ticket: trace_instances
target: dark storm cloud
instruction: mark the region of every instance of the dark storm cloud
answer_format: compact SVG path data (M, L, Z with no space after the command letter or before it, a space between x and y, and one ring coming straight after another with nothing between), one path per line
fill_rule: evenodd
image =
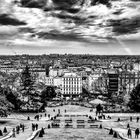
M22 25L26 25L26 23L13 18L6 14L2 14L1 16L0 14L0 24L3 25L16 25L14 26Z
M81 7L85 4L86 5L88 3L92 4L90 5L92 6L100 3L106 5L110 7L111 5L109 1L110 0L21 0L21 4L23 7L36 8L41 8L45 10L45 11L56 10L65 10L71 13L75 13L79 12ZM78 6L80 8L73 8L74 6Z
M85 20L85 19L79 16L77 16L66 14L60 13L62 14L53 14L54 17L57 17L61 19L70 19L81 22Z
M43 9L45 10L43 11L51 11L60 10L64 10L70 13L76 14L77 13L80 11L80 8L70 8L66 7L68 8L64 7L66 8L62 7L58 7L52 8L47 7Z
M21 27L20 29L19 27L19 32L26 33L34 33L35 32L33 28L27 27Z
M50 40L62 41L66 41L71 42L69 41L76 42L80 42L91 44L98 45L100 44L101 46L104 45L108 43L106 38L101 38L100 36L100 38L96 36L91 36L95 39L94 40L90 40L82 35L83 34L70 32L68 33L69 32L65 33L62 33L56 30L52 30L49 32L40 32L32 34L30 37L32 38L36 37L35 38L41 39L45 41L45 40L49 40L52 39ZM110 39L112 43L115 42L111 39Z
M36 36L37 34L38 38L47 39L61 40L65 40L66 42L66 40L71 41L75 41L73 40L78 41L76 40L83 42L84 41L85 43L86 40L82 38L82 35L81 38L79 34L68 33L70 34L66 33L68 34L60 33L60 32L56 30L51 30L53 31L48 32L50 33L46 32L40 32L32 35L32 37Z
M87 17L89 18L76 15L70 14L64 12L63 14L63 12L59 14L53 13L52 14L53 17L56 17L63 20L63 22L67 23L71 23L72 22L76 24L76 25L80 25L83 24L81 25L87 24L90 22L87 21L95 18L97 17L95 16L91 16ZM91 21L90 23L91 24Z
M119 9L121 10L118 10L112 13L115 15L119 15L123 13L123 9Z
M52 4L53 2L53 7L56 6L56 7L60 7L64 8L73 6L75 4L81 5L84 4L85 0L50 0L51 2ZM46 6L46 8L49 4L49 0L21 0L21 2L22 6L34 8L41 8Z
M139 28L140 28L140 17L134 17L130 19L127 18L118 20L109 20L109 26L112 26L113 28L113 32L115 32L117 34L128 34L129 32L129 34L133 33L137 33Z
M34 8L41 8L45 6L46 5L46 1L48 0L21 0L21 5L25 7Z

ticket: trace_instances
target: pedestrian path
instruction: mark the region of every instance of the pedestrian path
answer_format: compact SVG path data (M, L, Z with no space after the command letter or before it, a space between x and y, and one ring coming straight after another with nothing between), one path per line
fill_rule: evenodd
M0 139L1 140L5 140L9 139L12 135L12 131L10 132L5 136L1 138Z
M10 115L6 118L9 119L18 119L22 120L20 119L26 120L28 116L30 116L30 120L34 120L34 118L35 114L28 113L24 114L14 113Z
M14 133L16 134L16 137L12 137L7 140L31 140L29 139L33 140L31 139L36 136L36 134L40 131L42 127L44 128L49 124L47 123L51 123L47 121L46 123L46 120L49 120L45 118L47 117L42 117L42 121L40 118L40 121L35 120L33 121L29 121L28 125L26 122L26 127L24 132L22 132L22 129L19 133L19 134ZM34 131L32 131L32 127L31 127L33 122L34 123L36 124L37 123L39 128L40 129L38 129Z
M127 134L128 130L129 129L119 128L111 128L115 131L118 132L119 135L122 139L127 140L139 140L135 138L135 133L133 129L132 131L132 138L128 138ZM140 140L140 137L139 138Z
M30 129L28 128L27 130L26 128L24 132L21 132L18 134L15 135L17 136L9 138L9 140L26 140L32 135L32 131L30 127Z

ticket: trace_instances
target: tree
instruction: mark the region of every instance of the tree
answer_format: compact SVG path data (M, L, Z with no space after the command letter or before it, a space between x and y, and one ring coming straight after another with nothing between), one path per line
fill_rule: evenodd
M1 84L0 82L0 116L7 116L9 112L11 112L14 106L13 107L12 103L9 102L6 97L6 93L4 89Z
M92 96L91 95L90 93L86 88L82 87L82 94L81 95L83 98L88 97L88 98Z
M22 96L23 102L30 107L32 106L34 108L37 104L38 106L39 98L39 93L36 91L35 86L35 80L33 75L32 77L32 73L31 75L30 70L28 66L27 65L21 74L21 89L20 89Z
M130 99L128 105L132 111L140 112L140 84L138 84L132 91L130 94Z
M33 91L34 93L34 87L33 89L34 82L32 77L28 66L27 65L21 74L21 88L22 96L24 97L28 97L28 102L30 98L30 96L32 93Z
M124 93L119 94L114 92L111 96L111 99L109 100L111 103L116 104L123 105L124 103Z
M45 104L46 104L46 101L50 101L51 99L56 97L56 95L55 88L52 86L47 86L41 93L41 102Z
M14 93L11 91L9 93L8 91L6 95L5 95L7 100L11 103L13 104L15 110L17 110L21 108L19 107L23 104L22 103L20 99L18 99L18 95Z
M6 97L2 95L0 98L0 116L7 116L9 113L10 112L12 111L13 105L9 102L7 101Z

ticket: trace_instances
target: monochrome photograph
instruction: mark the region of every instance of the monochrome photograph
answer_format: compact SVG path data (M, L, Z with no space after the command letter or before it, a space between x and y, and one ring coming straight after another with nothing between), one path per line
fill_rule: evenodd
M140 140L140 0L0 0L0 140L122 140Z

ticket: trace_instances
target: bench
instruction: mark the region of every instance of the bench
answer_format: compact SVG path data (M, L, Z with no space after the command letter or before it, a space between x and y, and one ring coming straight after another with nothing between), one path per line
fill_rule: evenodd
M73 128L73 125L65 125L65 128Z
M59 119L55 119L54 121L53 119L54 123L60 123L60 120Z
M69 117L69 115L65 115L65 117Z
M77 123L85 123L85 121L83 120L77 120Z
M52 128L60 128L60 126L58 125L53 125Z
M95 123L95 121L93 120L88 120L88 123Z
M65 123L72 123L72 120L65 120Z
M77 125L77 128L85 128L85 125Z
M77 115L77 117L83 116L81 115Z
M98 125L90 125L90 128L98 128Z
M102 116L98 116L98 119L102 119L104 117Z
M71 115L71 117L75 117L75 115Z

